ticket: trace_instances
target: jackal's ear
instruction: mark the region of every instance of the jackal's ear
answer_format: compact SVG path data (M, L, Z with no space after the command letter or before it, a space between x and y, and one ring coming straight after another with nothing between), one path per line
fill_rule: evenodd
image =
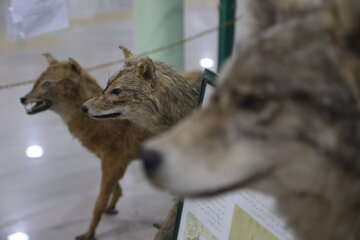
M58 61L49 53L43 53L42 56L44 56L46 59L49 65L56 64Z
M355 53L360 54L360 0L336 0L331 3L326 10L325 18L325 22L326 26L335 39Z
M70 66L73 71L78 74L81 74L82 72L82 68L79 63L70 57L69 60Z
M156 69L155 65L152 60L148 57L144 57L146 58L141 58L139 63L137 65L136 70L137 68L137 73L141 76L146 80L149 80L152 88L155 88L156 86Z
M129 60L129 58L133 57L132 52L131 54L130 50L125 47L121 45L120 44L119 49L121 49L124 55L125 59L125 61Z

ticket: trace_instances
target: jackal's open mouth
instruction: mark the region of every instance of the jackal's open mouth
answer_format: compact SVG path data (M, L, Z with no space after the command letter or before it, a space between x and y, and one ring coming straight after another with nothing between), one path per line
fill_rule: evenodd
M27 114L34 114L39 112L44 111L51 107L51 101L49 100L37 100L35 101L31 101L24 103Z
M93 115L90 117L99 119L110 118L114 118L121 115L121 113L117 112L108 114L100 115Z

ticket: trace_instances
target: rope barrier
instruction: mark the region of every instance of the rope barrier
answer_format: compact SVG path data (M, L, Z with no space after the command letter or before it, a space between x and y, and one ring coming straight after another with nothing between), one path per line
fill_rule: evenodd
M154 49L138 54L137 55L137 56L142 57L146 56L166 50L186 43L191 41L202 37L218 30L221 28L228 26L235 23L237 21L241 19L241 15L232 20L225 23L209 29L184 39L169 44L158 48ZM124 63L125 59L120 59L122 60L118 60L105 63L94 66L93 67L85 68L85 70L89 72L119 64ZM4 85L0 85L0 90L11 88L14 88L19 86L31 84L35 82L37 80L25 80L20 82L9 84Z

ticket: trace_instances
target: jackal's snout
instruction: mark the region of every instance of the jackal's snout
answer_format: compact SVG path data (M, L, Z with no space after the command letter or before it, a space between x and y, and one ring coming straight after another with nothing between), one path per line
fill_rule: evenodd
M147 176L150 177L158 170L161 165L163 160L163 158L161 154L155 150L150 149L145 147L141 147L139 151L139 155L142 160L144 170Z
M25 104L26 102L26 97L20 97L20 100L21 104Z
M30 93L22 97L20 97L20 103L25 107L27 114L34 114L39 112L44 111L48 109L52 106L52 101L48 99L40 99L33 97L34 96Z
M84 113L88 113L89 109L87 105L85 104L84 103L81 107L81 108Z

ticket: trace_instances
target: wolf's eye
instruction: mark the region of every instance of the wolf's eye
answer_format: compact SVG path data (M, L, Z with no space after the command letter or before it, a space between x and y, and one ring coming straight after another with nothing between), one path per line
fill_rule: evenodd
M111 93L111 94L115 95L119 95L121 93L121 89L117 88L116 88L112 90Z
M50 87L51 86L51 82L47 81L43 83L42 86L43 87Z
M242 96L238 104L239 107L246 110L260 110L266 103L265 99L262 98L254 95L250 95L246 96Z

